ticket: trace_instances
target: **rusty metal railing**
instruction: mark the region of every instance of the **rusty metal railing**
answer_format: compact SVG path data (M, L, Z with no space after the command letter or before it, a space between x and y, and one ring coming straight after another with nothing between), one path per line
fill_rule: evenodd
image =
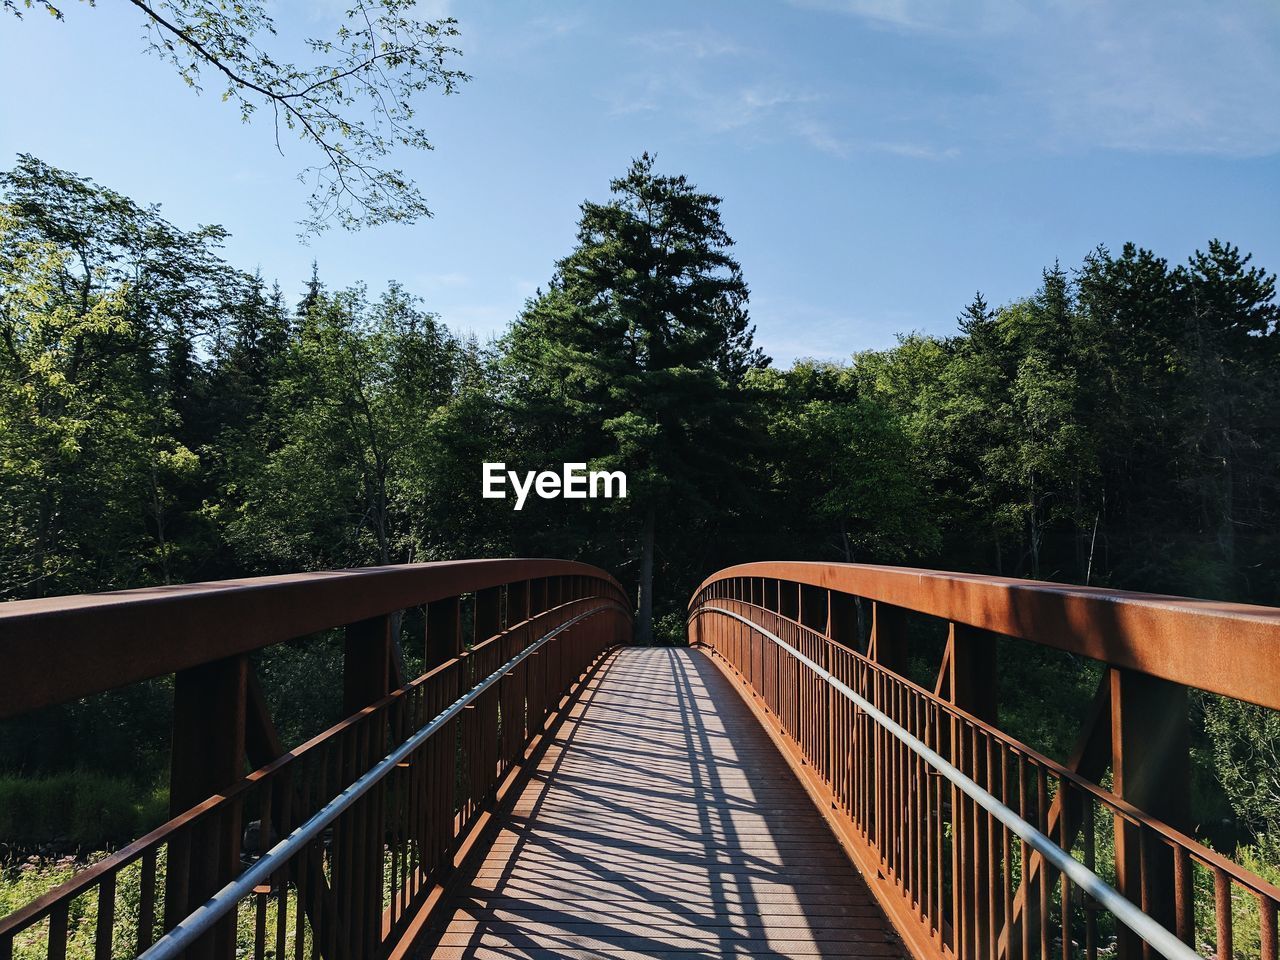
M592 567L555 561L486 561L243 582L231 591L221 584L200 585L160 597L120 594L118 604L164 604L174 619L156 618L153 635L184 621L182 598L225 605L230 618L243 618L243 605L263 614L256 641L261 646L356 615L362 618L348 625L344 677L347 705L368 700L337 725L206 796L153 832L77 874L68 882L0 921L0 957L66 957L70 948L99 958L139 956L205 913L208 899L223 895L219 916L180 946L187 957L385 957L407 942L441 893L451 869L573 685L604 652L629 636L630 610L617 583ZM411 682L396 683L390 631L400 607L426 601L426 653L431 668ZM201 677L246 641L242 633L206 649L213 661L182 666ZM93 628L93 598L72 598L63 627ZM239 706L262 723L261 704L253 705L241 652L230 654L241 682ZM332 605L332 591L311 592L336 583L355 602L349 613L314 609L307 599ZM216 725L238 718L216 710L207 716L208 762L225 735ZM24 625L27 632L51 629L36 620L59 616L57 605L42 601ZM175 749L199 735L177 728L189 719L175 701ZM179 676L174 695L206 699L209 691ZM274 865L245 891L234 886L238 878L264 873L263 862ZM21 609L10 616L18 628L4 635L6 645L23 629ZM240 771L248 740L238 743ZM15 650L0 644L0 663ZM277 847L295 837L284 858ZM185 764L175 755L175 778ZM132 678L151 675L149 664Z
M929 574L919 602L931 616L952 616L942 673L933 691L903 677L906 639L903 577L923 583L920 571L790 564L785 571L763 564L729 570L706 581L690 603L690 639L712 651L742 682L807 772L811 788L828 803L848 849L915 956L995 959L1162 955L1105 906L1110 900L1079 872L1056 863L906 742L913 739L1132 903L1138 914L1153 919L1199 956L1276 959L1279 889L1202 845L1116 791L1116 777L1103 777L1113 767L1132 775L1142 746L1124 719L1135 677L1112 664L1103 682L1103 710L1085 730L1068 764L1052 761L999 730L994 721L995 639L973 629L999 622L1011 635L1034 640L1026 612L1047 599L1017 595L1057 589L1046 585ZM1141 657L1142 635L1116 636L1116 608L1132 601L1148 608L1125 614L1149 619L1197 617L1196 602L1089 590L1097 614L1078 604L1070 612L1082 646L1128 650ZM1253 642L1280 625L1278 611L1237 607ZM1190 790L1149 767L1144 774L1162 790ZM1197 678L1207 686L1231 688L1208 664ZM1011 599L1005 609L975 600L975 589ZM1072 632L1058 627L1053 645L1072 650ZM1185 671L1191 659L1174 657L1160 670ZM1253 664L1274 677L1276 661ZM839 693L843 686L869 710ZM865 629L858 630L858 596ZM1155 642L1169 644L1169 630ZM1170 630L1190 631L1185 621Z

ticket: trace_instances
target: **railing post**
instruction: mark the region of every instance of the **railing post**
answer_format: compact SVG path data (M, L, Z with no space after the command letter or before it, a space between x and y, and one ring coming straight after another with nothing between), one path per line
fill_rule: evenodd
M860 650L862 639L859 635L857 613L857 599L851 595L830 590L829 636L835 642L849 649Z
M1190 818L1189 803L1190 770L1187 687L1126 669L1110 669L1113 792L1151 816L1177 829L1185 829ZM1144 856L1139 828L1117 816L1115 823L1115 845L1117 889L1135 903L1141 903L1144 880L1147 886L1146 911L1167 928L1176 928L1173 853L1163 844L1150 842ZM1142 956L1140 940L1123 930L1119 942L1121 960Z
M881 665L900 675L906 675L908 668L908 649L906 627L906 610L875 600L872 604L872 623L869 655Z
M507 610L506 625L510 626L528 619L530 615L530 581L522 581L508 585L507 590Z
M989 841L990 821L986 813L953 789L952 794L952 835L967 846L966 853L970 862L964 865L964 875L956 879L957 907L963 914L962 927L970 955L979 957L1002 928L1004 918L998 914L1004 902L993 898L998 885L994 875L997 865L992 859ZM947 644L945 693L952 704L993 726L997 720L997 650L995 637L964 624L950 623ZM994 786L994 772L988 768L988 754L980 738L972 744L963 744L964 726L953 721L950 739L950 759L981 786L992 790Z
M349 716L385 696L389 691L392 640L391 629L393 618L389 615L381 615L348 625L344 631L343 714Z
M170 813L178 814L225 790L244 775L248 663L246 655L238 655L180 671L175 675L170 787ZM191 833L189 843L178 857L171 857L166 884L166 927L174 924L232 879L239 870L243 812L233 803L225 812L206 817ZM233 920L222 922L190 955L223 959L235 956L235 929Z
M998 717L997 646L994 636L963 624L953 623L950 628L949 647L949 660L950 678L948 696L952 703L986 723L996 725Z
M335 829L336 838L350 832L350 846L340 842L334 846L350 853L350 858L336 857L332 869L334 890L351 905L349 911L340 921L339 931L354 954L365 954L381 937L382 893L383 886L384 788L381 784L351 809L346 818ZM392 627L399 619L387 613L350 624L345 628L343 697L345 714L349 716L382 699L390 690L390 674L392 651ZM387 747L385 726L381 719L369 718L371 725L357 755L357 776L383 755Z
M460 614L460 602L457 596L430 602L427 607L424 664L428 670L457 656L462 652L462 644Z
M501 629L500 612L500 588L495 587L478 590L475 597L473 643L478 644L499 633Z

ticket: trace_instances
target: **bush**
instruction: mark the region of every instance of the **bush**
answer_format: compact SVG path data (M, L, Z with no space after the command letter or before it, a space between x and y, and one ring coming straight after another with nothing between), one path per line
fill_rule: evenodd
M167 803L163 789L140 790L132 781L98 774L69 772L45 777L30 778L0 777L0 843L18 849L54 849L60 851L80 849L100 849L127 843L165 820Z

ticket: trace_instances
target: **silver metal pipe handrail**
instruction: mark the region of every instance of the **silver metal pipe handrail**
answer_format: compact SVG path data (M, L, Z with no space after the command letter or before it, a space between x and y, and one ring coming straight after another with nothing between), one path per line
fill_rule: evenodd
M940 774L1018 836L1073 882L1107 909L1122 923L1168 960L1205 960L1199 954L1039 830L880 710L837 678L829 671L759 624L737 613L709 603L695 612L713 611L742 622L784 649L921 758Z
M207 933L258 885L266 883L299 850L317 837L346 810L459 713L521 662L564 631L585 619L616 605L602 605L585 612L560 625L509 660L439 714L258 859L255 863L180 922L140 956L138 960L168 960L179 955Z

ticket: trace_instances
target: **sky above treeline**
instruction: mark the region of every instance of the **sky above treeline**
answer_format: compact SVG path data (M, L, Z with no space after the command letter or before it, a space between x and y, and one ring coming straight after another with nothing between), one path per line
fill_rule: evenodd
M436 214L431 220L349 234L336 229L301 245L296 237L307 194L295 175L315 158L298 142L277 153L269 123L242 124L213 82L196 97L166 64L145 54L140 20L127 3L67 3L61 23L34 9L21 21L0 10L0 163L24 151L152 204L181 227L218 222L231 231L226 257L299 295L314 259L329 287L399 280L454 329L486 338L503 330L573 244L579 203L608 196L608 183L644 150L656 153L660 172L682 173L718 196L750 288L759 343L780 363L803 355L838 360L913 330L946 335L976 289L995 305L1033 292L1046 264L1077 265L1090 248L1132 240L1176 261L1216 236L1234 242L1271 270L1280 269L1280 4L1273 0L1045 0L714 0L632 3L429 2L422 12L458 18L468 83L457 97L423 96L419 114L437 149L395 159L423 188ZM302 60L301 38L332 33L343 0L270 3L287 56Z

